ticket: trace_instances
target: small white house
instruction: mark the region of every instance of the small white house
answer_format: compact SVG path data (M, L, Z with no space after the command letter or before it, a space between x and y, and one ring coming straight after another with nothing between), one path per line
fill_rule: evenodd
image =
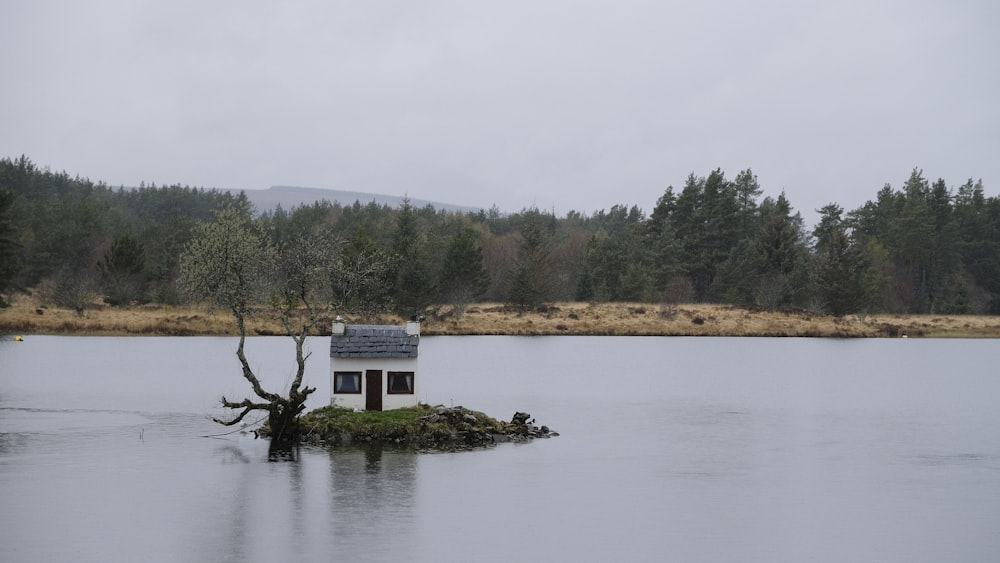
M339 319L333 324L331 340L331 405L359 410L388 410L417 405L418 401L417 389L419 382L417 370L420 323L415 321L407 322L405 326L383 325L348 325Z

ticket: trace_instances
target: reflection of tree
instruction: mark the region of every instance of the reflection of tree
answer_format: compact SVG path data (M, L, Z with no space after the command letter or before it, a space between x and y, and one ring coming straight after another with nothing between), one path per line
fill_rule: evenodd
M242 450L234 444L227 444L227 445L219 449L220 453L219 457L221 458L223 464L247 464L251 462Z
M226 507L223 518L218 520L226 523L222 530L215 531L223 538L221 547L213 541L197 550L203 555L221 550L227 560L247 560L247 554L250 524L247 522L251 515L249 504L252 498L251 483L246 477L254 470L254 466L238 444L228 444L218 450L223 463L237 464L239 466L226 470L231 476L235 470L235 478L226 479L233 487L233 492L225 502Z
M302 462L288 464L291 505L291 524L290 528L298 541L292 542L295 546L295 559L308 559L302 551L303 545L308 543L304 530L307 524L304 520L306 512L306 487L304 480Z

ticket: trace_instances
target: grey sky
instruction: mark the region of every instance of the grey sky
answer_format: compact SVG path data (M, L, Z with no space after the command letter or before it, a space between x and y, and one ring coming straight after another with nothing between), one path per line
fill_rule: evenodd
M750 166L771 197L785 191L793 206L811 221L814 209L834 200L849 210L872 198L887 181L898 188L915 166L955 187L970 177L982 178L990 196L1000 185L1000 12L995 1L733 1L273 2L1 0L0 43L5 78L0 89L0 157L26 155L37 163L115 185L148 183L255 189L280 184L364 191L515 211L528 206L590 212L624 202L649 211L668 185L680 188L691 171L701 176L720 166L730 178Z

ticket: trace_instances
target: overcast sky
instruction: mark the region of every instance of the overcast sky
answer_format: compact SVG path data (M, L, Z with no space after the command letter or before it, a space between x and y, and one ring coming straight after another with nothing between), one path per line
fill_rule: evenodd
M253 189L290 185L362 191L513 211L526 207L591 212L621 203L650 210L669 184L680 189L691 172L703 176L720 167L729 178L751 167L768 196L784 193L810 223L815 209L833 201L850 210L871 199L886 182L899 188L915 166L955 188L969 178L983 179L988 195L997 195L1000 182L1000 4L991 0L691 1L453 1L275 2L0 0L0 51L3 61L0 89L0 157L29 156L36 164L118 186L148 183Z

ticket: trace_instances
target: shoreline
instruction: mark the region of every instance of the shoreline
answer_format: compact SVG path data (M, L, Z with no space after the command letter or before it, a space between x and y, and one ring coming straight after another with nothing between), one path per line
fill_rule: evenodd
M630 303L585 303L564 302L552 304L540 311L522 312L496 303L482 303L469 306L464 315L457 319L446 306L429 316L422 329L422 335L607 336L687 336L877 338L919 337L942 338L1000 338L1000 316L930 315L870 315L864 318L818 315L799 310L777 311L753 310L713 304L684 304L664 309L658 304ZM95 304L81 312L40 303L34 296L18 295L10 307L0 310L0 335L161 336L236 336L235 323L226 311L203 308L148 305L118 308ZM248 336L285 335L279 322L263 314L248 321ZM403 322L397 317L387 315L373 322L393 324ZM329 335L328 327L316 335Z

